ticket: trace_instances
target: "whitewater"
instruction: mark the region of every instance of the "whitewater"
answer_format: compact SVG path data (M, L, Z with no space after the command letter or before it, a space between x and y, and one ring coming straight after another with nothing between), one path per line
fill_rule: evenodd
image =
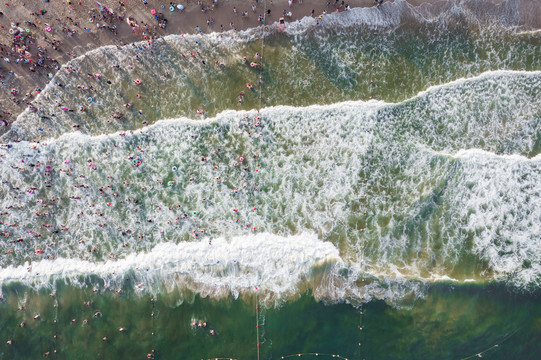
M541 75L531 60L539 57L539 36L508 24L525 20L500 16L518 10L510 1L487 16L470 3L415 8L401 0L376 7L326 16L317 28L309 17L287 28L285 40L267 27L236 33L171 36L153 42L97 49L66 63L2 139L0 166L2 203L1 279L36 286L53 286L55 279L98 274L116 287L123 275L145 266L152 275L135 272L143 288L183 286L209 295L252 291L256 283L278 299L308 288L332 298L344 296L354 300L395 297L383 290L388 282L399 282L421 296L418 288L434 280L484 283L498 280L520 289L537 288L541 279L540 222L540 124L539 115ZM262 71L248 68L241 59L258 50L263 36L268 50ZM263 101L248 91L237 111L238 82L262 80ZM187 56L195 47L207 61L203 65ZM326 269L326 282L315 281L318 266ZM142 80L138 98L132 90L135 77ZM360 278L371 278L373 288L356 283ZM197 120L196 108L205 108L205 115ZM136 103L133 111L124 110L126 103ZM164 268L159 262L166 254L170 256ZM519 48L524 57L511 57ZM298 255L283 263L290 252ZM463 29L475 29L471 37Z

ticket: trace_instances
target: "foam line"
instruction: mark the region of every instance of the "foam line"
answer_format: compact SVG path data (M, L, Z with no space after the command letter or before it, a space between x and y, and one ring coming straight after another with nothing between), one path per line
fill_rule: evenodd
M312 268L322 263L340 261L338 250L332 243L318 240L316 235L308 233L286 237L264 233L255 235L234 237L229 241L224 238L213 239L210 245L208 240L192 242L170 243L160 243L147 253L131 254L120 260L111 260L97 263L73 259L60 258L55 260L43 260L15 267L11 266L0 270L0 283L16 281L33 284L47 284L53 278L73 278L83 275L97 275L104 278L109 278L115 274L121 278L130 270L135 270L145 278L157 276L162 277L177 274L187 276L200 287L214 287L240 291L263 285L267 289L277 293L293 292L297 283L304 277L308 276Z
M310 110L323 111L328 111L344 109L373 111L393 106L398 106L412 102L442 90L449 89L478 81L516 75L531 77L541 76L541 71L494 70L496 71L488 71L476 76L469 78L462 78L443 84L431 86L412 97L398 103L391 103L378 100L362 101L363 100L351 101L347 101L325 105L315 104L301 108L285 105L272 106L261 109L260 112L265 113L284 111ZM192 118L183 117L163 119L157 121L151 125L147 126L127 132L129 136L132 132L135 134L147 131L150 129L171 124L181 124L183 123L198 126L206 126L211 123L220 122L232 116L238 116L253 115L256 110L252 109L247 111L225 110L212 117L197 120ZM57 138L48 138L45 142L52 142L56 139L64 141L76 137L81 140L86 139L91 141L115 136L126 131L118 131L113 133L94 135L83 134L79 132L64 133ZM8 134L6 133L3 138Z

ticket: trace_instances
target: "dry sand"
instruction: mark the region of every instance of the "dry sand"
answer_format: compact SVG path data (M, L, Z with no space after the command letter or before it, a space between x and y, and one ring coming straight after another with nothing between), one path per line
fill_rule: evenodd
M351 0L338 2L337 8L332 1L314 0L295 0L290 7L287 0L219 0L215 7L212 0L199 1L193 0L174 1L148 0L146 5L140 0L83 0L79 1L55 0L5 0L0 3L0 82L0 136L37 94L36 90L44 87L62 64L97 47L113 44L124 44L171 34L195 33L197 25L203 33L245 29L261 25L257 17L266 15L265 23L273 23L281 17L284 9L293 15L286 22L295 21L306 16L319 15L324 12L345 11L345 5L352 7L376 6L375 0ZM166 28L161 27L151 10L156 10L158 16L167 19ZM184 5L185 9L172 12L168 9L171 3ZM133 19L134 28L127 23L127 18ZM21 28L22 32L17 36L12 35ZM422 0L409 0L418 4ZM242 12L247 12L248 16L242 16Z

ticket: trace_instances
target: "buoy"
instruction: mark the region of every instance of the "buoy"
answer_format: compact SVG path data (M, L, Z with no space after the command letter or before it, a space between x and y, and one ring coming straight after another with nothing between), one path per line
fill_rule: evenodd
M136 79L135 82L136 85L140 85L142 83L140 79Z
M93 98L91 97L89 97L88 100L88 102L93 102Z
M178 169L176 166L173 166L172 169L172 171L176 172Z

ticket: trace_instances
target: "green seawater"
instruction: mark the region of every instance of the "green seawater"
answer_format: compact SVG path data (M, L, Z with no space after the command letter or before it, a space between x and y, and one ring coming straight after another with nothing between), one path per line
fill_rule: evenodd
M323 301L317 303L309 292L275 307L256 306L256 297L216 299L202 298L192 293L182 292L143 296L127 292L95 292L59 284L53 297L46 291L36 292L14 284L3 288L4 296L0 307L2 338L0 356L5 359L40 358L48 351L54 359L144 359L148 353L160 359L257 359L257 341L256 325L259 325L259 359L299 358L308 359L332 359L334 354L349 359L465 359L482 357L492 359L535 359L541 348L541 314L539 294L515 294L500 285L456 285L442 284L431 286L424 299L412 299L402 307L390 306L382 301L375 301L356 307L346 304L327 304ZM4 342L9 339L14 340L10 346ZM39 319L32 318L38 313Z
M405 1L387 2L379 9L360 9L323 18L318 26L306 19L279 35L270 26L236 34L171 36L147 43L97 49L66 64L0 142L0 359L267 359L536 359L541 351L541 111L541 34L522 23L527 7L510 0L494 6L473 0L412 9Z

